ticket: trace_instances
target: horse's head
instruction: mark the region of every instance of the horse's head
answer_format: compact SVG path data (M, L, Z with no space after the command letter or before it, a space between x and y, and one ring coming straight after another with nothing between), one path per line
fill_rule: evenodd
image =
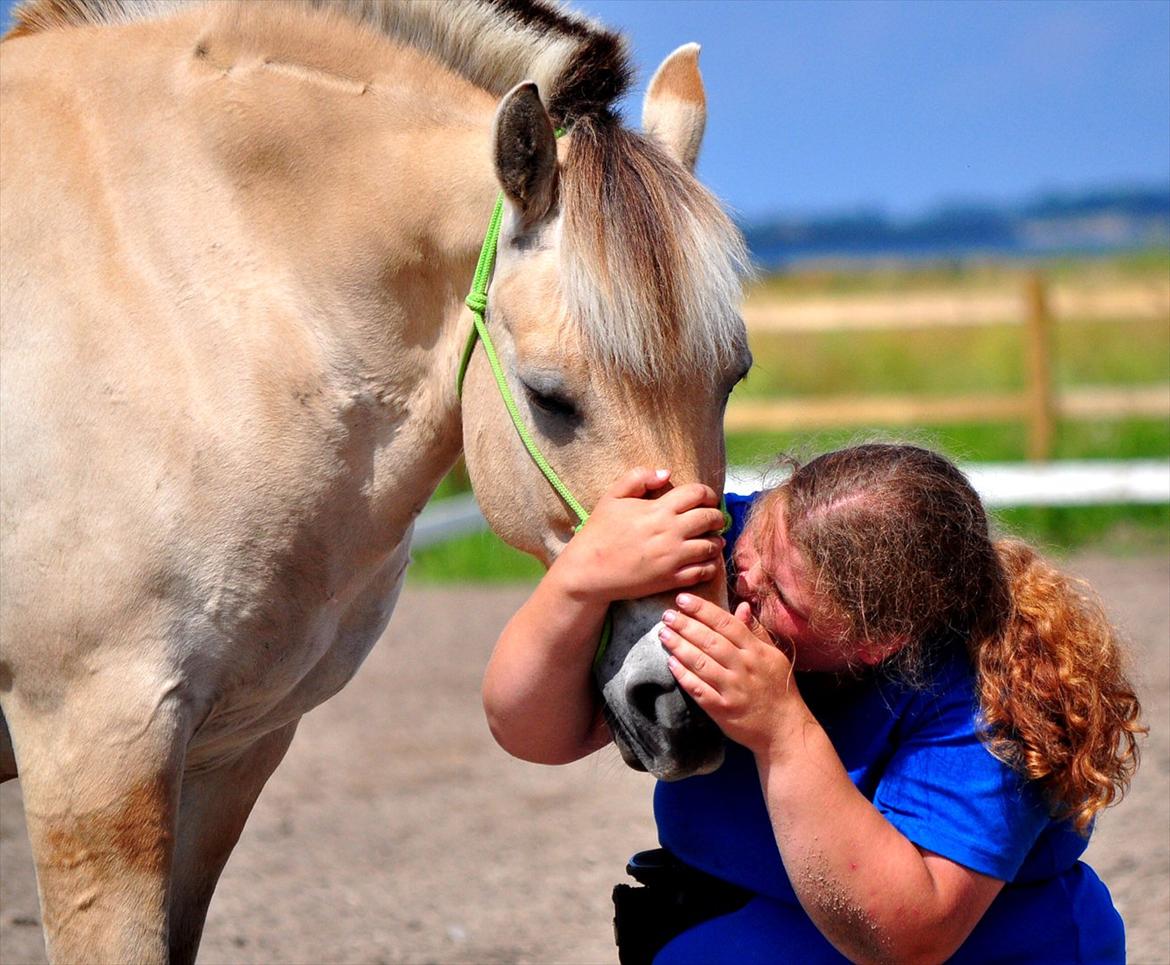
M655 75L644 102L643 136L624 128L609 113L576 120L560 143L534 84L520 84L505 97L497 114L494 141L496 171L507 202L488 305L487 325L522 420L539 449L580 503L589 508L614 478L633 465L671 468L674 483L698 480L722 491L725 465L722 419L727 396L751 362L738 306L745 257L741 238L713 198L691 174L705 123L705 102L694 44L671 54ZM716 727L676 686L656 633L671 595L619 603L613 609L613 635L595 674L618 746L627 762L665 779L711 771L722 760L722 738ZM467 374L463 402L465 454L479 502L494 530L510 543L550 564L572 535L576 520L526 452L508 416L483 352L477 352ZM723 573L694 592L726 604L726 581Z

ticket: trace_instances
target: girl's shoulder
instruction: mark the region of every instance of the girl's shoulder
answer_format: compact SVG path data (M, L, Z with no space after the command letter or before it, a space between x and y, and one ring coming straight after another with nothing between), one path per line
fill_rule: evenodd
M731 519L730 526L725 534L726 544L728 554L742 534L752 507L756 500L764 493L758 492L747 494L727 492L724 496L724 505Z
M879 687L888 703L898 707L904 728L911 729L920 725L936 729L945 723L946 728L965 733L978 733L981 727L975 673L966 654L957 646L950 646L926 658L916 677L908 679L898 671L892 671L880 681Z

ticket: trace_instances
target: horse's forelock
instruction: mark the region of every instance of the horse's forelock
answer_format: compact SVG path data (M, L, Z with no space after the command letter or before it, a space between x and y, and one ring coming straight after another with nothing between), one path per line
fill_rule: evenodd
M567 309L580 326L585 346L595 362L613 373L648 381L664 373L726 368L742 348L743 331L738 312L742 280L749 266L742 237L712 195L652 141L623 127L612 117L583 120L574 127L563 171L562 196L564 220L561 251Z

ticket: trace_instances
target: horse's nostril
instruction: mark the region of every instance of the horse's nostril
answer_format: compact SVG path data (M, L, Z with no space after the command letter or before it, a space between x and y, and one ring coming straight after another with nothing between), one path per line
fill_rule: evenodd
M654 681L642 681L630 685L627 691L628 704L640 715L650 721L657 721L657 703L658 699L669 692L670 688L662 683Z

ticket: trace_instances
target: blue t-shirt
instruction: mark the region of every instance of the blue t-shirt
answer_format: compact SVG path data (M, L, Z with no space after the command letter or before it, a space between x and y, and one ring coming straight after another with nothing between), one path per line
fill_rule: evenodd
M1104 884L1078 858L1088 843L1068 823L1052 820L1036 787L992 755L981 740L973 674L963 653L941 659L928 685L917 689L877 675L842 686L815 675L801 675L801 693L830 739L855 785L907 839L979 873L1005 880L1006 884L952 962L1124 962L1124 929ZM779 855L752 753L728 741L726 762L714 774L656 785L655 812L661 844L690 865L754 891L757 896L738 912L710 920L682 934L664 948L655 962L844 962L799 906ZM727 540L730 547L741 532L750 498L727 495L734 524Z

